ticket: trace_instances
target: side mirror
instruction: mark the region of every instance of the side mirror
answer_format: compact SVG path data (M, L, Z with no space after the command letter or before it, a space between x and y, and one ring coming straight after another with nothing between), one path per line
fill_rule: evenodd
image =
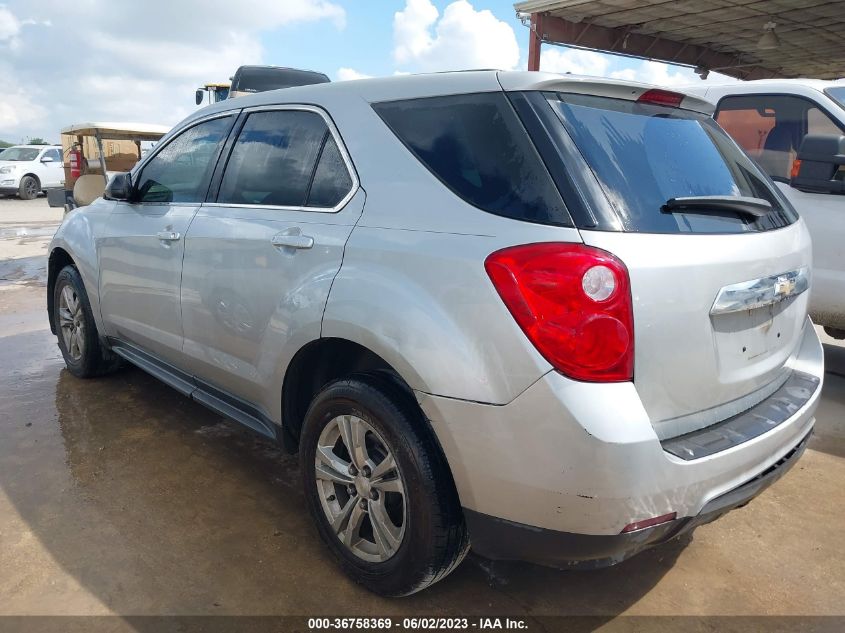
M50 163L55 162L54 158L51 156L45 156L40 159L40 162L45 163Z
M118 173L112 176L108 184L105 189L104 195L105 199L121 201L130 201L133 193L133 188L131 180L131 174L127 172L123 173Z
M791 186L802 191L814 193L845 194L845 168L845 136L841 135L817 134L808 134L804 139L799 149L790 182Z
M204 95L204 91L201 89L197 89L195 95L195 99L196 105L201 105L203 101Z

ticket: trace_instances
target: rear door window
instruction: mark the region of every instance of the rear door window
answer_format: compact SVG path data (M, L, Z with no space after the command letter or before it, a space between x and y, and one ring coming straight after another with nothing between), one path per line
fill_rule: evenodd
M626 231L657 233L733 233L774 229L793 223L797 216L755 164L710 117L692 111L619 99L549 92L546 99L582 155ZM759 198L771 203L772 211L757 219L729 211L714 213L666 213L663 207L670 198L697 196L738 196Z
M301 110L275 110L250 114L245 123L234 146L223 177L217 202L221 203L277 206L299 208L305 206L308 193L319 155L329 131L326 123L320 115L314 112Z
M530 139L504 93L480 93L385 102L374 105L375 110L396 135L423 165L446 186L466 202L492 214L538 223L571 226L572 222L561 197Z

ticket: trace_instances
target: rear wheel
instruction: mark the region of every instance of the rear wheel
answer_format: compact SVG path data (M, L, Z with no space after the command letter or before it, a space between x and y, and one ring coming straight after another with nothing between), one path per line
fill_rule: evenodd
M68 370L77 377L86 378L105 374L117 368L120 364L120 359L104 349L101 345L89 301L81 278L76 268L69 265L61 270L56 279L53 297L53 321L58 339L58 344L64 358Z
M370 375L358 375L328 384L314 399L307 413L301 436L300 457L306 499L321 536L339 563L354 580L382 595L399 596L416 592L443 578L459 564L468 550L469 544L460 506L444 457L428 432L420 426L424 421L415 402L389 379Z
M22 178L19 187L19 197L24 200L30 200L36 198L40 190L40 184L38 180L35 176L27 175Z

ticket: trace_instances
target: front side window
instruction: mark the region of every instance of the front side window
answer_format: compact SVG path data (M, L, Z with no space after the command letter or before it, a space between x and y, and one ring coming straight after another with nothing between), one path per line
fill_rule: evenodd
M573 225L562 199L523 126L503 93L480 93L385 102L374 105L376 112L420 162L451 190L465 201L489 213L530 222L568 226Z
M227 164L217 199L218 203L279 206L284 207L334 207L351 189L351 179L325 120L315 112L300 110L274 110L250 114L239 135Z
M230 128L232 117L228 116L202 122L180 133L144 165L136 184L139 201L154 203L197 203L205 200L211 171L218 151Z
M718 122L772 178L785 182L789 180L793 162L806 134L843 134L842 128L810 100L788 95L743 95L727 97L721 100L715 116Z
M785 226L795 221L796 217L758 168L709 116L692 111L619 99L571 94L548 93L547 100L595 176L626 231L654 233L731 233L768 230ZM666 204L670 199L702 196L733 197L737 196L764 199L773 209L760 218L751 219L735 212L703 213L666 213Z

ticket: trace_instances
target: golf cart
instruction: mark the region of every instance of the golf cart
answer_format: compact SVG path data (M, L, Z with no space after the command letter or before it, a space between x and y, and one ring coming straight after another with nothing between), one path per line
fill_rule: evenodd
M156 142L168 132L170 128L162 125L135 123L92 123L88 122L69 126L61 129L62 151L64 158L64 186L47 190L48 201L51 207L64 207L66 212L80 206L86 206L102 195L112 173L129 171L141 158L146 148L142 147L142 143L150 144Z

